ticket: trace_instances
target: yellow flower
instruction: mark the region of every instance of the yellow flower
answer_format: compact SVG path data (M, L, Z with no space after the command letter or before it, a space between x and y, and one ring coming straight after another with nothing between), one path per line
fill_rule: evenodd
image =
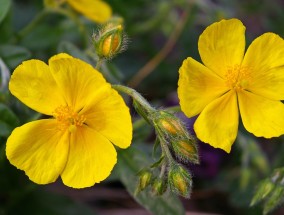
M32 60L26 61L16 68L11 78L9 85L11 93L32 109L52 117L31 122L15 129L7 140L6 154L11 164L24 171L31 180L39 184L53 183L60 175L65 185L76 188L88 187L98 183L108 177L117 160L116 151L113 144L121 148L126 148L130 145L132 137L132 125L129 110L122 98L105 80L102 75L87 63L63 53L50 58L48 65L38 60Z
M206 28L199 38L198 46L200 55L204 65L191 58L187 58L183 63L179 71L178 94L182 111L189 117L199 114L194 126L195 131L198 138L214 147L222 149L229 153L237 135L239 119L239 111L245 129L256 136L269 138L279 136L284 133L284 106L281 102L284 98L284 40L276 34L270 33L265 33L254 40L245 53L245 28L239 20L233 19L217 22Z
M91 20L95 22L102 23L106 22L111 17L112 13L111 7L105 2L100 0L44 0L45 5L49 7L57 7L62 4L66 2L75 10Z
M106 3L104 1L98 0L67 0L68 4L77 11L85 16L91 20L99 23L103 23L105 22L111 17L112 13L111 7Z

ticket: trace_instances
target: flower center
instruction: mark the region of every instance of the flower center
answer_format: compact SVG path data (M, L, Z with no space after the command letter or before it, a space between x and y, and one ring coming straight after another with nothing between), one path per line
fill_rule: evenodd
M236 91L240 91L241 90L246 89L250 81L250 75L248 67L237 65L233 65L235 66L229 67L228 68L225 78L226 76L226 83L228 87Z
M68 129L71 133L75 131L77 127L78 126L82 126L84 123L86 119L86 117L75 112L68 106L58 106L60 107L56 108L53 114L54 118L56 119L58 123L58 127L60 130L64 130Z

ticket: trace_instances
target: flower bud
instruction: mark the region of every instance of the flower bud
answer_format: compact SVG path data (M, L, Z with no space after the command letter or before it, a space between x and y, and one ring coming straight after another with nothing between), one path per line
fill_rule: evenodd
M192 138L186 139L183 140L183 139L180 140L178 139L172 142L172 147L175 155L179 160L184 161L189 161L192 163L199 164L199 156L197 151L197 147L195 141L192 136Z
M179 119L175 116L164 111L160 111L159 113L160 115L158 119L157 120L157 124L160 128L160 129L164 130L170 134L171 135L181 135L184 133L184 129Z
M176 165L171 166L168 175L168 183L169 181L171 191L186 198L189 198L191 191L192 185L192 181L190 173L186 170L183 166L175 164Z
M112 23L108 23L97 35L93 35L95 46L96 52L99 57L109 59L123 50L124 39L123 30L122 24Z
M152 176L152 173L146 170L144 171L143 171L138 175L140 175L139 180L138 190L141 191L143 190L150 184Z
M167 182L162 178L159 178L155 179L152 185L152 193L157 196L159 196L163 194L167 189Z

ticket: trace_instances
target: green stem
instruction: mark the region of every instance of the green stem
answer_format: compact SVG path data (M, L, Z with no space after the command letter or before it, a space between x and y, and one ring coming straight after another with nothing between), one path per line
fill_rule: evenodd
M161 140L160 142L161 148L163 152L163 153L166 157L168 161L168 164L171 166L174 162L174 160L170 151L165 141Z
M131 88L125 86L119 85L112 85L113 88L121 92L125 93L130 96L144 108L149 112L153 112L156 111L155 108L152 107L145 98L140 95L137 91Z
M157 133L157 135L160 141L160 145L163 153L167 159L168 160L168 164L171 165L174 163L174 158L173 158L171 153L168 147L167 143L168 141L163 137L165 136L161 133L160 129L156 129L155 127L155 129Z
M159 176L159 178L163 178L165 174L167 165L166 165L165 161L162 165L161 170Z
M46 16L50 11L49 11L45 9L43 10L39 13L37 15L29 24L25 27L16 35L15 42L18 42L22 40L22 38L23 38L31 32Z
M95 67L98 71L102 65L103 61L103 59L102 58L98 58L98 59Z

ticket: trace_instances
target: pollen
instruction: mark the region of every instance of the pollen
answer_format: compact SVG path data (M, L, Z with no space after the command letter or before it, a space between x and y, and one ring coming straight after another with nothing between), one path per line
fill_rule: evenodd
M226 82L227 86L233 90L238 91L243 90L247 88L250 82L251 77L250 76L250 72L249 68L245 66L235 65L234 66L228 67L226 75Z
M58 106L60 107L56 108L53 114L54 118L57 120L58 124L58 129L60 130L64 130L68 129L72 134L75 131L78 126L82 126L86 120L86 117L75 112L74 112L72 108L68 106Z

